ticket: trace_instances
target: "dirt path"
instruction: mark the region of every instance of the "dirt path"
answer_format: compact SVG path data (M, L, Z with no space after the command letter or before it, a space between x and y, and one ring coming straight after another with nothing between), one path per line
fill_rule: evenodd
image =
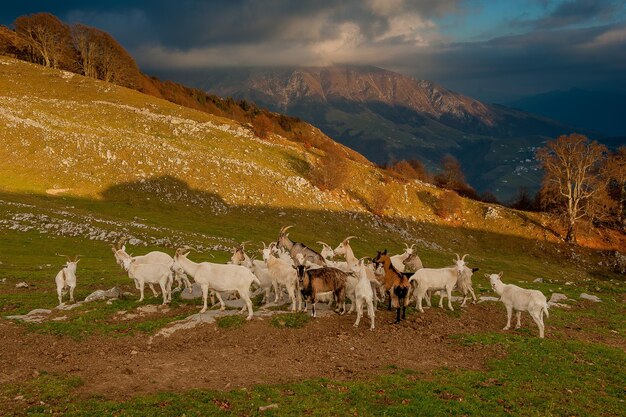
M428 310L423 315L413 314L400 325L392 325L393 313L378 310L376 331L368 331L369 320L364 318L360 329L353 329L354 315L318 318L301 329L278 329L271 326L268 319L257 318L238 329L222 329L213 324L202 325L193 329L176 332L169 338L156 337L151 344L145 335L118 338L101 336L93 336L81 341L29 332L19 325L4 320L0 321L0 384L20 382L31 378L39 372L44 371L80 377L84 382L78 393L84 396L97 395L113 399L121 399L161 391L177 391L191 389L225 389L286 382L318 377L325 377L343 380L367 378L373 374L387 371L390 365L426 371L442 367L457 369L481 369L489 357L504 355L496 346L462 345L449 336L461 333L467 334L499 330L505 317L502 308L494 303L485 303L465 308L460 317L453 317L436 308ZM524 325L531 325L525 318Z

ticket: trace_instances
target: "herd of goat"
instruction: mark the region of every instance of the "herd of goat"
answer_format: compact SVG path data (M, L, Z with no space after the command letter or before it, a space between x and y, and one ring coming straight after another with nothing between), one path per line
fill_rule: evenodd
M372 331L375 327L375 305L380 301L388 300L388 308L396 310L396 324L405 318L405 311L411 300L415 300L417 309L423 313L422 300L430 306L431 293L439 291L439 307L443 307L443 301L446 296L448 307L452 311L452 291L457 290L463 295L462 308L470 295L476 304L471 278L478 268L469 268L465 263L466 255L457 255L453 265L445 268L425 268L412 246L406 244L403 254L389 256L386 249L372 258L357 258L350 245L351 236L344 239L335 249L323 242L320 253L299 242L292 242L287 231L291 226L281 227L278 239L267 246L263 243L263 260L252 260L245 252L245 243L235 247L230 263L195 262L187 258L191 250L187 247L178 248L173 258L165 252L154 251L142 256L133 256L127 253L123 238L111 246L117 263L126 271L140 293L140 301L144 300L144 288L147 283L156 297L155 283L160 286L164 304L170 302L173 281L191 291L190 276L201 287L203 302L201 313L206 312L209 293L219 299L221 311L225 309L222 295L236 292L245 304L241 312L247 311L249 320L253 315L250 287L253 283L263 290L265 303L269 302L273 290L275 303L279 303L286 291L293 311L307 311L307 302L311 303L311 314L316 317L316 302L323 301L336 304L335 312L346 313L346 297L351 301L350 312L355 311L357 316L354 326L358 327L366 305ZM509 329L513 310L517 315L517 328L519 328L521 312L527 311L539 327L539 337L544 338L543 315L549 316L546 297L539 291L502 283L500 274L484 274L490 281L493 290L499 295L507 310L507 324L504 330ZM70 301L74 301L74 294L78 257L68 259L66 266L56 275L58 302L62 305L62 296L69 289ZM333 261L334 256L342 256L346 261Z

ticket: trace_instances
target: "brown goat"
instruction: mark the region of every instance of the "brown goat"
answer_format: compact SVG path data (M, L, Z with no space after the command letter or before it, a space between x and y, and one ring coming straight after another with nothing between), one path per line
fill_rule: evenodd
M382 264L384 271L384 286L389 296L389 309L390 311L392 306L396 309L396 319L395 323L399 323L401 319L406 319L406 306L409 304L410 300L408 296L411 287L409 281L409 277L412 273L403 274L395 269L392 264L390 258L387 254L386 248L384 252L377 251L377 255L373 261L377 267ZM402 308L402 316L401 318L400 311L401 306Z
M310 299L312 306L312 316L316 318L316 308L317 294L325 292L333 292L337 306L335 312L341 314L345 314L345 289L348 273L332 267L325 267L314 269L307 268L303 265L298 265L293 267L296 269L301 292L304 300ZM343 311L339 312L340 308Z

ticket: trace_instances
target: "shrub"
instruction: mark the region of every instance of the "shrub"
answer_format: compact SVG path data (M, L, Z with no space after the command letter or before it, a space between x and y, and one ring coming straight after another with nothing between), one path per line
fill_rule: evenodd
M330 190L340 188L346 181L348 173L348 168L345 159L333 152L326 152L326 154L320 159L319 164L315 165L310 171L309 176L310 181L320 189L323 190Z
M391 193L388 186L382 185L377 187L373 190L371 199L370 210L374 215L380 216L384 215L385 210L389 207L391 195Z
M462 203L461 199L457 193L450 190L445 190L440 196L437 202L436 209L436 213L439 217L444 218L458 217L461 213Z

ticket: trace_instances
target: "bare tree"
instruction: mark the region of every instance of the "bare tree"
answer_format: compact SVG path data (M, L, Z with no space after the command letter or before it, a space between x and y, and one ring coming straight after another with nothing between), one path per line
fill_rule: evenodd
M589 201L605 184L600 173L601 168L606 156L607 150L605 146L600 144L595 141L589 142L588 138L579 134L572 134L568 136L564 135L553 141L549 141L545 147L539 149L536 155L542 166L544 173L542 195L551 197L554 201L550 202L565 216L567 230L565 238L565 242L576 242L576 222L586 215L586 206Z
M608 182L608 195L616 202L615 216L618 223L622 228L626 228L626 146L621 146L617 151L608 156L606 167L606 174Z
M69 27L61 21L55 16L49 13L38 13L30 15L18 17L14 22L15 31L20 35L29 46L32 60L42 64L47 67L51 67L56 68L69 66L67 60L71 59L70 32Z
M78 64L84 75L93 78L98 78L98 61L101 47L99 43L99 30L80 24L76 24L71 29L72 41L78 55Z

